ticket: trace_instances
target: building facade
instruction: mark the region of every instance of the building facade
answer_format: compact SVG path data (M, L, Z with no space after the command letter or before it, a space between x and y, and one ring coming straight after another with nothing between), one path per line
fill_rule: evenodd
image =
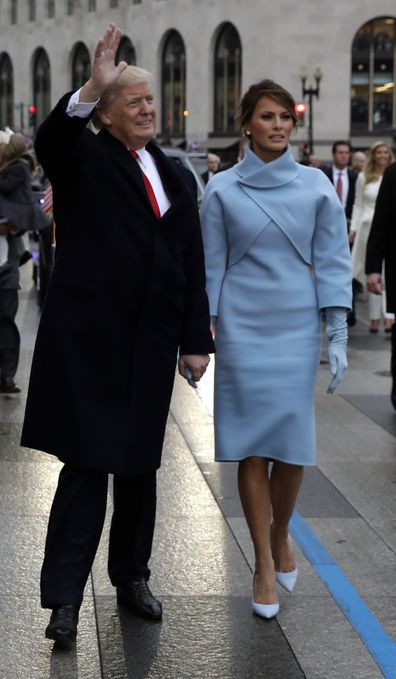
M396 0L302 0L298 3L287 0L249 0L243 4L238 0L0 0L0 123L30 134L64 92L78 88L89 76L92 56L97 41L110 21L119 25L124 33L118 57L153 72L158 112L158 136L160 140L224 152L237 144L239 135L236 119L240 96L251 83L263 78L272 78L288 89L300 103L305 102L308 109L292 143L299 146L313 137L315 151L322 160L330 159L331 143L336 139L350 139L354 148L366 148L379 138L395 147L396 123L395 71L396 67ZM302 97L302 77L311 92Z

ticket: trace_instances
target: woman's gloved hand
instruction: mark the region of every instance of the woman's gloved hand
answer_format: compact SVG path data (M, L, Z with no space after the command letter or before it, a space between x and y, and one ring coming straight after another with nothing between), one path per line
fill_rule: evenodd
M325 307L326 334L329 340L328 351L329 369L333 377L326 392L332 394L341 381L348 366L347 361L347 341L348 337L346 320L347 314L347 309L340 307Z

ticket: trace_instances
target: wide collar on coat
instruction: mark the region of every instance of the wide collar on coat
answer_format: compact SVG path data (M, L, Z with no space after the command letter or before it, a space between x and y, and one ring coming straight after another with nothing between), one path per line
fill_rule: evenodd
M267 227L271 220L277 225L299 253L303 260L308 263L312 262L311 247L312 230L315 223L315 217L312 212L313 200L306 200L305 189L300 180L301 167L294 158L289 144L284 153L278 158L268 163L264 162L248 148L243 160L233 168L237 176L237 182L242 191L259 209L248 211L241 206L239 213L246 212L246 224L244 228L245 238L237 240L230 256L230 262L235 263L239 259L261 231Z
M298 174L298 165L294 158L289 144L284 153L276 159L268 163L261 160L250 148L246 147L244 159L239 164L235 166L235 171L240 178L240 184L255 188L272 188L284 185L294 180Z
M151 141L144 147L153 157L156 163L158 171L166 193L171 204L169 208L162 216L160 221L166 219L171 216L183 206L187 203L192 204L192 196L173 164L155 143ZM106 130L102 129L98 135L98 139L103 145L111 157L112 161L118 166L121 171L128 174L134 188L138 191L141 198L147 206L150 216L156 221L158 221L153 212L144 183L141 169L139 165L131 156L126 146Z

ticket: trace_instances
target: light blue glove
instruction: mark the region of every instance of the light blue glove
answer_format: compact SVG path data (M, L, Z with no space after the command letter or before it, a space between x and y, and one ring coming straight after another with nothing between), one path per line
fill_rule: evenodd
M347 341L348 337L346 320L347 314L347 309L340 307L328 307L324 309L325 313L326 327L326 334L329 340L328 351L329 369L333 377L326 392L332 394L341 381L348 366L347 361Z

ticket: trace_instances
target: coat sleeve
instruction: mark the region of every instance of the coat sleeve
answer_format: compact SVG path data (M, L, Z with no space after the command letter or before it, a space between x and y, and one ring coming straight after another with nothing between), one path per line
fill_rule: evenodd
M201 208L201 218L205 257L206 279L206 288L208 293L210 314L212 316L217 316L220 296L224 277L226 272L228 257L228 247L223 210L218 193L212 187L212 182L210 182L205 192L203 202Z
M184 311L182 323L180 345L180 354L191 354L202 355L214 352L214 344L210 329L210 322L208 300L205 288L205 272L203 246L199 221L198 219L186 253L185 266L187 281L187 286Z
M394 199L393 195L395 190L395 165L385 170L378 194L371 228L367 244L365 273L382 273L382 266L387 250L391 228L394 228L394 221L395 217L392 205Z
M81 135L93 114L93 110L87 118L73 117L66 115L66 110L72 91L63 96L41 125L38 130L35 142L35 150L38 158L51 183L57 180L65 181L72 176L75 159L75 152Z
M360 228L363 210L363 201L364 179L364 174L361 172L358 177L356 182L355 193L355 198L353 207L352 212L350 230L352 232L358 232Z
M312 244L312 260L319 308L333 306L344 307L350 309L352 302L352 277L351 260L347 236L347 229L345 213L333 187L329 185L323 185L317 206L316 221Z

